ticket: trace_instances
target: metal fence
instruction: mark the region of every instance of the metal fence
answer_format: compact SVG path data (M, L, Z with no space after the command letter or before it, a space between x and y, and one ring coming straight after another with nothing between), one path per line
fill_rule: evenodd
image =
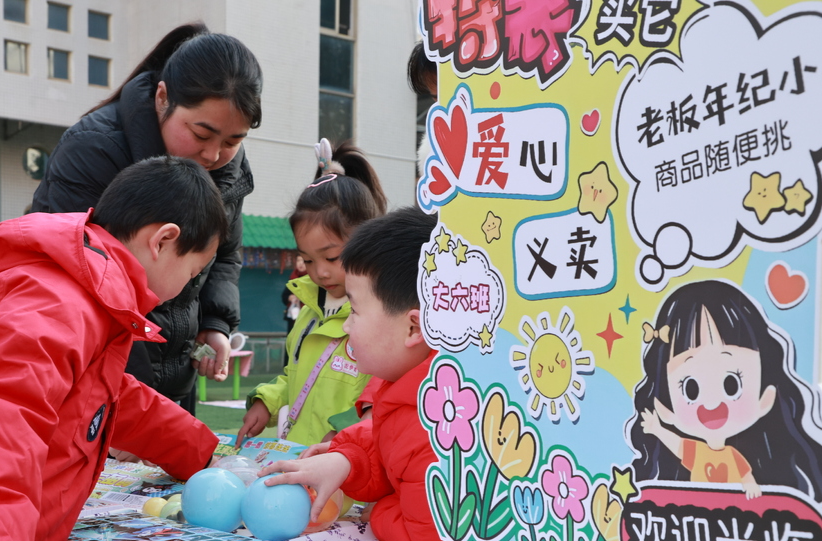
M247 332L239 331L247 336L245 348L247 350L253 351L254 355L251 373L268 374L277 374L282 373L286 354L285 342L287 334L283 332Z

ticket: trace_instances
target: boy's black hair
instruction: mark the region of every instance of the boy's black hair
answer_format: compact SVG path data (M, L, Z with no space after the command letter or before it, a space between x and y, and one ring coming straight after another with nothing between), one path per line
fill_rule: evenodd
M207 171L194 161L186 158L165 156L145 159L122 170L104 191L93 213L92 222L102 226L121 242L129 241L144 226L159 223L173 223L179 225L181 232L177 244L177 255L205 251L216 236L222 244L227 235L228 221L220 193Z
M427 242L438 221L437 216L426 214L416 207L403 207L385 215L365 222L356 229L347 243L341 255L343 267L347 273L364 276L370 278L372 290L388 314L397 315L420 306L417 294L417 281L420 249Z
M426 57L423 41L417 41L408 60L407 69L407 74L409 86L418 96L425 97L431 96L430 87L432 82L436 87L437 79L437 64Z

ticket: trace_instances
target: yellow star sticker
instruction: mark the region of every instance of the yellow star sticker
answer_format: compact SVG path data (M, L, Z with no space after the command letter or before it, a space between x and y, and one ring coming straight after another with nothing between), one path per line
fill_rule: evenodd
M493 214L493 212L489 211L484 222L481 227L486 239L486 242L490 244L491 241L501 239L500 227L502 222L501 218Z
M805 188L801 179L798 179L792 187L786 188L783 192L786 202L784 209L786 213L797 213L804 217L804 215L807 203L811 201L814 196Z
M454 250L454 254L456 259L456 263L458 266L461 262L463 263L467 262L466 253L468 246L462 243L461 239L458 239L456 246Z
M612 470L612 481L609 488L611 492L619 497L623 505L628 502L631 497L640 494L633 482L633 470L629 467L624 470L620 470L615 465Z
M451 235L447 234L443 226L438 234L435 238L438 247L439 253L447 252L450 250L449 246Z
M592 214L598 223L603 223L607 215L608 209L616 200L618 196L618 191L616 186L610 178L606 162L600 162L594 169L589 172L581 174L578 179L580 194L578 205L579 214Z
M424 270L426 271L426 275L429 276L433 271L438 270L435 261L435 253L433 252L429 253L425 251L425 261L423 265Z
M757 173L751 174L751 186L749 191L743 200L743 208L754 211L760 224L764 223L772 212L782 209L786 204L785 198L779 191L780 177L782 176L778 172L765 177Z
M482 347L491 347L491 340L493 336L486 325L483 325L483 329L478 335L481 341Z

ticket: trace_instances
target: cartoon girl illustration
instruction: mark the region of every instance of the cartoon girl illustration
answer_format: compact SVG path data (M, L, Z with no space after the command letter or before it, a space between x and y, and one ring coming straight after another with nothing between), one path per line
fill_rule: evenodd
M682 480L705 482L741 483L748 499L761 496L760 485L788 485L807 493L817 501L822 501L822 444L808 434L804 422L807 396L809 407L814 407L810 388L794 375L788 340L771 328L758 307L735 285L719 281L704 281L685 285L673 292L662 304L655 326L643 325L647 346L643 362L645 377L636 388L634 401L637 414L629 422L630 437L638 456L633 462L637 479ZM807 423L817 439L820 432L808 415Z

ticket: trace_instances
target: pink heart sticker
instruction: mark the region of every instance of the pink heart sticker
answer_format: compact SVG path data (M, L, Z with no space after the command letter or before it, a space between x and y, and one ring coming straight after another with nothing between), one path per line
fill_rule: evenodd
M581 129L585 135L592 136L598 131L601 119L599 110L595 108L588 113L584 114L581 120Z
M800 271L792 271L790 267L782 260L771 265L766 276L766 288L769 296L776 306L781 309L787 309L797 305L802 301L807 294L808 290L808 280L805 274Z

